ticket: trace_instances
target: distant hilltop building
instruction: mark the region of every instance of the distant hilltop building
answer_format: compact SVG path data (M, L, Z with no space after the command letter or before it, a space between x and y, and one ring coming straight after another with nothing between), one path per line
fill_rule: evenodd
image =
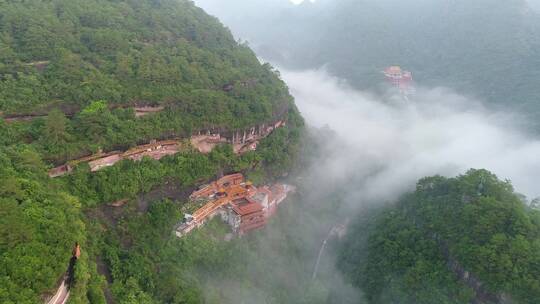
M414 94L415 90L413 84L413 78L412 73L408 71L402 70L400 66L391 66L386 68L383 72L388 83L395 87L399 90L401 94L406 95Z

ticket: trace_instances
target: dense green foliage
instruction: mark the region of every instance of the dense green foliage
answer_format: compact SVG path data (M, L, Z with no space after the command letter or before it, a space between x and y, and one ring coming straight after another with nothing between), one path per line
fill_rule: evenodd
M199 304L201 296L197 282L186 276L190 273L179 260L191 258L186 251L194 244L186 244L180 252L177 246L170 252L171 232L180 215L178 205L168 202L152 204L147 207L128 214L133 220L113 226L103 226L102 218L96 214L108 203L123 199L135 199L164 185L173 185L184 192L221 174L240 171L259 181L278 177L290 170L298 151L303 122L285 85L271 65L261 65L248 46L237 43L227 29L188 0L74 0L31 1L0 0L0 153L0 303L38 303L53 292L67 268L74 242L81 243L82 253L75 269L75 282L70 295L70 303L103 303L111 295L121 303L189 302ZM223 132L239 130L285 118L288 127L279 129L261 142L258 150L241 156L235 155L229 145L220 146L206 156L185 148L184 152L157 161L147 158L139 162L125 161L97 173L91 173L86 165L79 165L72 175L56 179L47 177L47 168L98 151L122 150L155 139L176 138L187 139L196 131L212 128ZM132 107L136 105L159 105L165 108L162 112L137 118ZM109 294L105 277L99 275L104 265L109 266L114 283ZM156 286L185 286L183 290L168 290L158 297L150 290ZM118 243L128 233L141 246L134 249ZM177 269L183 269L185 283L176 281ZM156 265L172 270L169 274L149 268ZM166 264L154 259L148 265L146 259L152 255L162 257ZM7 119L23 115L34 119L13 121Z
M360 220L352 230L341 254L343 260L342 267L355 284L362 287L371 303L409 303L465 303L478 292L467 287L449 267L450 262L455 263L485 284L485 291L494 295L504 294L512 298L513 303L537 303L540 299L540 212L532 210L524 204L508 182L499 181L496 176L484 170L471 170L465 175L454 178L434 177L425 178L418 182L416 191L403 197L398 204L368 219ZM368 234L367 240L357 236L361 233Z
M294 165L295 160L300 148L300 138L302 130L302 120L297 116L298 121L290 120L288 127L279 129L263 140L256 151L252 151L239 156L235 155L230 145L219 146L206 156L196 151L188 151L164 158L158 161L146 157L140 162L125 160L114 166L92 173L86 165L78 166L74 173L63 178L68 189L83 201L85 206L95 206L102 203L109 203L126 198L130 199L135 197L139 194L148 192L158 186L171 182L181 188L190 188L205 181L211 180L219 174L234 172L245 172L256 182L278 177L285 172L289 172Z
M137 303L134 299L147 303L214 303L218 304L249 303L296 303L300 304L329 303L357 303L357 294L340 286L339 273L326 270L333 267L331 258L324 258L317 280L313 280L311 276L322 237L328 233L329 224L340 219L335 210L341 201L329 193L323 198L326 203L312 206L314 197L291 196L280 207L278 215L270 219L269 225L262 230L252 232L240 239L224 240L230 229L217 218L180 240L173 235L170 228L181 218L181 213L193 207L181 202L154 201L146 214L139 214L135 203L124 207L119 218L111 220L104 216L98 217L98 231L104 231L101 239L95 240L97 248L101 248L99 254L111 270L110 289L119 303ZM319 219L326 215L325 222Z
M60 179L50 179L45 172L47 168L36 151L29 146L19 145L3 149L0 154L0 180L0 209L1 213L0 228L1 278L0 299L1 303L35 303L43 292L53 290L58 280L66 269L74 241L82 243L84 254L77 267L77 280L72 296L73 303L102 303L104 278L97 275L94 262L87 262L87 256L94 260L100 249L94 239L89 245L84 242L87 236L100 239L101 230L94 228L92 216L87 220L92 232L87 231L82 221L83 217L82 210L89 214L104 204L126 198L131 199L166 183L174 183L176 187L187 190L198 184L212 179L220 172L232 172L241 171L260 179L274 178L290 170L299 148L299 138L302 124L296 126L292 119L287 127L275 132L262 142L258 150L241 156L235 155L229 145L220 146L207 156L193 151L182 153L157 161L147 158L140 162L126 161L96 173L89 172L89 167L79 166L73 174ZM159 221L159 232L169 235L178 217L172 212L167 222ZM136 297L121 294L135 289L132 281L126 281L126 286L116 288L119 298ZM155 245L145 239L143 246ZM161 249L164 244L160 243L151 248Z
M244 128L275 119L276 115L282 115L293 103L285 86L270 65L261 65L251 50L246 45L239 45L220 23L186 0L134 1L73 1L69 0L41 1L0 1L0 110L6 115L20 114L49 115L29 123L21 123L5 126L12 129L4 142L35 141L46 158L59 162L102 148L106 150L130 146L156 138L188 136L194 131L211 127L231 130ZM132 111L124 108L134 104L160 104L167 107L166 111L148 118L136 119ZM51 109L60 109L73 119L68 121L60 112Z
M136 198L122 208L113 208L100 204L90 209L87 214L92 255L103 262L99 272L107 274L106 269L110 270L108 284L101 280L88 286L88 299L102 299L103 290L109 290L112 297L119 303L238 303L244 301L251 303L355 303L357 296L351 289L344 290L339 284L339 273L325 270L332 267L332 259L324 257L318 279L312 280L311 275L322 237L326 235L330 226L343 219L343 214L336 213L342 200L333 193L327 193L322 197L309 195L305 197L293 195L288 201L280 206L279 214L271 219L268 227L239 239L224 241L224 235L231 230L217 220L179 240L172 233L172 228L182 217L182 212L192 212L196 206L185 203L184 197L174 202L159 199L150 201L147 212L141 212L140 201ZM123 172L128 176L136 176L146 184L152 184L148 174L166 172L178 187L188 189L196 180L247 161L257 165L246 173L250 176L260 177L265 172L279 172L278 167L268 166L262 157L247 154L240 159L228 154L229 148L225 146L207 155L185 153L157 162L146 160L140 163L126 162L92 175L82 170L65 179L71 189L88 191L77 194L82 197L101 199L100 193L128 188L129 183L114 172ZM282 132L275 132L261 144L257 153L280 163L299 162L293 156L298 154L284 154L282 146L286 145L292 148L298 146L291 133L284 137ZM96 295L90 296L90 290L93 285L98 285ZM80 180L82 174L87 174L88 180ZM314 200L326 202L314 204ZM305 159L301 164L308 165Z
M85 227L82 221L80 211L81 205L76 197L71 196L56 182L49 179L45 171L45 166L36 152L27 146L19 146L0 150L0 303L37 303L40 293L52 289L67 267L74 241L84 242L85 237Z

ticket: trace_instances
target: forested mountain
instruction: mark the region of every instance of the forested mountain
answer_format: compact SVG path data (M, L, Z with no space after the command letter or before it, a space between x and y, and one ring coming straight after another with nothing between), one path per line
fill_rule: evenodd
M468 303L474 300L478 303L538 303L540 299L540 212L528 207L514 191L510 183L498 180L496 176L485 170L471 170L466 174L452 179L438 176L425 178L419 181L415 192L405 195L397 204L382 211L378 210L363 218L359 218L349 233L341 252L341 267L354 283L363 288L370 303Z
M105 297L118 303L200 303L203 298L202 286L189 272L207 262L185 252L173 236L173 227L182 217L180 202L166 201L127 213L103 216L106 204L121 199L134 199L165 185L174 186L177 192L183 193L221 174L240 171L259 181L284 175L293 166L303 122L285 85L270 65L261 65L252 51L245 45L239 44L221 23L187 0L88 0L18 1L0 1L0 195L0 303L38 303L54 293L68 265L74 243L78 242L83 250L75 269L75 282L70 295L70 303L105 303ZM47 170L58 164L99 151L123 150L156 139L187 139L196 132L209 129L225 131L244 130L262 123L273 123L277 118L288 123L260 142L257 150L236 156L230 145L223 145L204 155L193 149L183 149L180 153L157 160L146 158L139 162L126 161L93 174L87 165L78 166L71 175L55 179L47 177ZM143 117L135 117L134 106L163 106L163 111ZM156 264L157 258L166 258L171 271L164 274ZM175 252L175 257L155 254L163 248L165 254ZM158 196L145 204L151 205L162 198ZM200 250L218 250L208 245ZM141 241L134 244L126 239Z
M526 303L540 303L540 214L536 207L527 206L509 184L485 170L473 170L457 178L430 177L420 180L414 193L406 194L394 205L368 213L352 222L350 216L367 203L358 198L372 175L380 180L379 171L397 163L385 153L374 161L375 171L354 162L368 162L351 142L351 137L375 129L358 130L342 135L325 128L306 132L303 119L278 71L269 64L261 64L246 42L236 41L228 29L189 0L0 0L0 304L44 303L60 288L70 264L69 303L117 304L358 303L364 294L370 303L466 303L470 301ZM523 0L481 1L320 0L293 6L288 0L199 0L218 13L240 38L246 38L266 57L293 68L326 67L359 88L377 90L384 66L398 64L412 71L421 86L443 86L533 114L540 111L537 80L540 75L540 18ZM236 239L219 219L209 220L204 227L180 238L173 232L184 217L206 205L189 199L190 192L224 175L239 172L256 185L285 180L298 187L265 228ZM241 154L230 143L242 136L251 136L263 129L265 134ZM162 142L174 142L175 152L148 158ZM202 136L214 140L208 152L198 149L192 138ZM89 162L118 156L116 160L91 167ZM138 149L143 151L141 158L123 156ZM367 145L360 147L373 155L380 151ZM222 142L215 133L233 135ZM49 174L59 168L66 171L60 175ZM337 254L341 271L334 269Z
M442 86L451 88L462 94L473 96L492 104L510 107L521 112L538 114L540 110L540 90L536 84L540 74L538 50L540 46L540 15L524 0L496 1L491 0L455 1L338 0L309 3L289 7L279 20L265 11L252 12L259 17L256 22L273 21L263 30L257 31L258 27L249 23L250 19L225 19L235 32L248 38L261 54L282 65L297 68L311 68L324 66L332 73L348 80L353 85L361 89L374 90L383 81L381 71L389 65L399 65L413 72L417 85L427 87ZM218 16L233 16L246 0L231 1L229 8L214 12Z
M292 101L284 84L278 79L269 65L261 66L252 51L244 45L239 45L221 24L188 1L165 1L2 1L0 13L0 109L6 117L27 114L37 115L50 113L53 108L73 117L72 124L57 113L49 120L40 120L28 126L12 126L12 135L2 138L4 143L33 140L44 141L42 147L46 157L57 162L94 151L99 147L109 150L165 136L187 136L198 129L213 127L229 129L249 127L262 121L270 121L287 110ZM133 114L123 108L134 104L167 106L167 111L150 119L135 121ZM90 107L92 102L104 100L106 105Z
M61 274L66 270L72 247L76 241L83 242L85 238L85 226L80 216L81 203L56 183L50 180L46 174L45 165L41 160L39 154L21 145L19 146L0 149L0 303L37 303L39 293L52 289Z

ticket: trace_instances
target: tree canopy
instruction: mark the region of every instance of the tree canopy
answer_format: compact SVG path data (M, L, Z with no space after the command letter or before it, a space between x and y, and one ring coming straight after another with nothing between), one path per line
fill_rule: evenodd
M201 295L197 282L189 278L190 268L174 262L197 258L185 252L187 247L169 250L174 224L179 221L182 202L163 201L131 214L135 220L112 227L104 225L96 214L108 203L125 199L133 200L163 185L170 184L185 192L224 173L240 171L260 180L274 178L288 171L298 150L303 122L285 85L274 68L267 64L261 64L247 45L236 42L227 29L188 0L32 0L26 1L0 0L0 303L38 303L54 292L68 265L74 243L81 244L82 253L75 267L75 280L70 292L70 303L105 303L107 280L112 278L112 297L120 303L200 303ZM146 157L139 162L125 161L94 174L84 165L78 166L70 176L54 179L47 177L47 170L53 166L100 150L111 151L146 143L153 139L188 138L196 131L210 129L229 131L242 130L280 119L286 120L288 125L261 141L259 149L240 156L233 153L231 145L219 146L206 156L190 149L158 161ZM136 117L135 106L161 106L163 111L143 117ZM132 248L117 243L122 236L131 233L141 242L140 247ZM164 267L170 267L169 271L158 271L156 255L148 249L163 250ZM182 290L164 290L161 296L152 293L153 285L182 286ZM216 250L209 241L200 247L201 251ZM111 278L104 276L103 268L111 272Z
M359 220L349 235L341 253L341 266L355 284L362 287L371 303L395 303L399 298L400 303L466 303L474 298L481 299L482 294L513 299L513 303L537 303L540 299L540 213L528 207L515 192L509 182L498 180L496 176L485 170L471 170L464 175L452 178L437 176L424 178L418 182L415 192L405 195L397 204L367 219ZM465 283L465 271L468 278L473 277L483 284L484 291ZM361 233L368 234L367 238L357 237Z
M124 148L156 138L187 137L194 131L208 129L240 130L262 123L272 122L293 107L292 99L285 85L271 66L260 64L254 53L246 45L237 43L230 33L214 18L207 15L188 0L137 1L133 0L115 1L100 0L82 1L61 0L47 1L32 0L28 1L0 1L0 110L6 118L32 114L36 119L5 125L11 130L7 139L12 142L29 141L41 144L38 149L46 159L58 163L95 151L99 148L106 150ZM165 106L165 111L138 120L130 108L137 105ZM55 109L65 114L68 120L61 118Z

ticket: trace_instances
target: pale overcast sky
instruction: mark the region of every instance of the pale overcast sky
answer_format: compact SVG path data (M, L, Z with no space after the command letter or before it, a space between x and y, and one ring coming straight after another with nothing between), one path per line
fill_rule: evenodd
M289 0L292 2L296 4L298 4L304 1L305 0ZM316 0L311 0L309 1L313 2Z

